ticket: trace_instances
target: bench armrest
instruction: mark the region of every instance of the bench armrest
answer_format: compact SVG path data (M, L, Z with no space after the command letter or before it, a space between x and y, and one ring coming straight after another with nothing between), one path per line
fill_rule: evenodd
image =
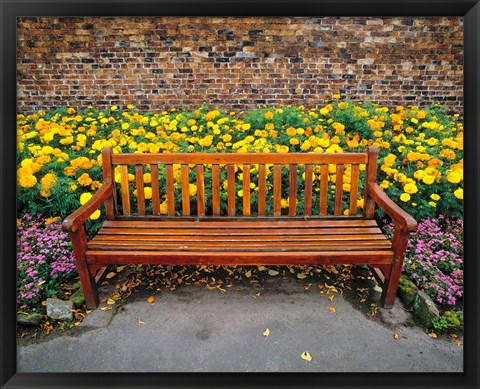
M396 204L388 196L381 188L377 183L368 183L368 194L382 210L386 212L401 229L405 232L412 232L416 231L417 227L417 223L415 219Z
M91 199L71 214L65 218L62 224L63 231L68 232L75 232L78 228L81 225L91 216L93 212L99 208L105 201L113 195L113 187L112 183L107 183L102 185L98 191L94 193Z

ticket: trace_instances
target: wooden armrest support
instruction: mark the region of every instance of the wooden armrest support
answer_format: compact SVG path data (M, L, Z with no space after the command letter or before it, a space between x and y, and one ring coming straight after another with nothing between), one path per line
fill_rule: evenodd
M416 220L391 200L385 192L381 188L377 183L368 183L368 193L369 195L381 209L385 211L401 229L405 232L414 232L417 228L417 224Z
M113 195L113 187L112 183L103 184L98 191L93 195L91 199L71 214L65 218L62 224L63 231L68 232L75 232L78 228L81 225L90 217L92 213L96 210L109 198Z

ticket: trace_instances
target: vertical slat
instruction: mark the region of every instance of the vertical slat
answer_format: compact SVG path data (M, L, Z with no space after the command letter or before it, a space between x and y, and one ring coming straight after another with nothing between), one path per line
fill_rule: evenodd
M143 169L143 165L137 164L136 166L135 164L136 181L137 197L137 201L138 215L140 216L144 216L145 214L145 201L144 190Z
M167 164L166 167L166 180L167 202L167 208L168 216L174 216L175 214L174 191L174 184L173 165L171 164Z
M130 215L131 211L130 210L130 194L129 190L128 173L127 165L120 165L121 185L122 200L122 204L123 214L126 215Z
M323 216L327 214L327 210L328 190L328 165L321 165L320 174L321 174L320 181L320 215Z
M356 215L357 211L358 196L359 176L359 165L357 164L352 164L351 173L350 196L350 204L349 215Z
M334 214L335 216L342 215L342 207L343 189L343 185L344 165L342 164L338 164L336 168L336 176L335 197Z
M197 216L205 216L205 201L204 178L204 166L200 164L196 166L197 191Z
M312 189L313 183L312 179L313 171L313 165L309 164L305 165L305 180L304 203L304 215L307 216L311 216L312 214Z
M189 165L187 164L182 164L181 169L181 178L182 182L181 186L182 190L182 215L185 216L189 216L190 214L190 205L189 182Z
M159 215L160 213L160 203L159 182L159 178L158 165L156 164L151 164L150 166L151 176L152 198L153 215Z
M266 214L266 165L264 164L260 164L258 168L258 215L261 216L265 216Z
M106 216L108 220L113 220L115 216L116 192L115 182L114 175L112 167L112 148L108 147L102 149L102 157L103 179L104 183L108 183L108 182L112 183L113 187L113 196L106 200L105 205Z
M243 166L243 215L245 216L249 216L250 214L250 165L246 164L244 165Z
M367 151L368 159L366 170L365 184L364 201L364 217L370 219L374 217L375 203L373 199L369 196L368 191L368 183L375 183L377 178L377 172L378 148L374 147L368 147Z
M219 166L218 164L214 164L213 166L212 164L212 210L213 216L219 216L220 214L220 175Z
M281 182L281 172L282 166L275 163L274 168L274 216L280 216L281 214L281 197L282 193Z
M227 168L227 172L228 194L228 215L231 216L235 216L236 211L235 206L235 176L234 165L228 163Z
M297 165L295 164L291 164L289 168L289 216L296 216L297 194Z

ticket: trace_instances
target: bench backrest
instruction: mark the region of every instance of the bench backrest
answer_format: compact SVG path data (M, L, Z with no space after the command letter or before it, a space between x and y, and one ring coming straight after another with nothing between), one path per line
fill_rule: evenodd
M365 182L376 182L378 149L370 146L365 153L183 153L142 154L114 154L111 148L102 149L103 177L105 182L111 182L115 184L114 197L106 203L107 219L153 216L182 216L186 217L221 216L302 216L311 217L340 216L373 218L374 202L364 193L363 215L357 215L358 206L357 202Z

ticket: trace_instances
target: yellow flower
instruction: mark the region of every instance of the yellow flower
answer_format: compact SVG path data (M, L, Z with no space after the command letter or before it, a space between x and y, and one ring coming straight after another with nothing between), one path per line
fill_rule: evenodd
M75 114L75 112L76 112L74 108L68 108L67 113L71 115Z
M293 145L297 145L299 144L299 140L296 138L291 138L289 141L290 144Z
M404 186L404 191L409 194L413 194L418 192L418 189L416 185L412 183L410 183L405 185Z
M265 125L265 129L270 131L273 130L274 130L275 126L273 123L268 123Z
M435 202L431 201L430 203L429 201L429 205L432 207L436 207L437 204Z
M380 185L381 188L386 189L390 186L390 183L387 181L385 180L384 179Z
M441 197L437 194L433 193L430 197L432 200L436 201L440 200Z
M90 186L93 181L87 173L83 173L78 179L78 183L83 186Z
M37 181L36 177L32 175L23 175L25 176L21 176L19 180L19 185L24 188L30 188L36 185Z
M300 147L301 150L305 151L310 149L311 148L311 144L309 140L305 140L301 146Z
M339 94L334 94L333 97L333 99L340 99L341 97L341 95Z
M80 204L83 205L86 203L93 197L91 193L87 192L83 193L82 194L80 197Z
M453 171L455 172L450 172L447 176L447 180L451 183L456 183L454 184L460 183L460 182L462 179L462 174L457 172L458 171Z
M60 221L60 217L58 215L57 217L53 217L45 219L45 223L44 221L45 226L52 224L58 221L59 219Z
M406 202L410 201L411 197L410 198L410 194L406 193L402 193L400 196L400 200L404 202Z
M111 106L110 110L113 111L117 110L119 108L115 105L113 106Z
M149 173L145 173L143 176L144 183L148 184L151 183L151 174Z
M267 111L264 116L265 118L265 119L269 120L273 119L274 114L270 111Z
M292 137L296 135L297 133L295 128L291 127L290 127L286 129L286 132L288 136Z
M462 200L463 200L463 188L458 188L458 189L454 191L454 196L459 199Z
M428 185L430 185L434 183L435 179L435 177L430 175L425 175L422 180L422 182Z
M328 115L329 111L325 106L324 108L322 108L320 109L320 113L325 116Z
M89 219L94 220L98 219L100 217L101 213L101 211L100 210L96 210L96 211L92 213L92 214L89 218Z

